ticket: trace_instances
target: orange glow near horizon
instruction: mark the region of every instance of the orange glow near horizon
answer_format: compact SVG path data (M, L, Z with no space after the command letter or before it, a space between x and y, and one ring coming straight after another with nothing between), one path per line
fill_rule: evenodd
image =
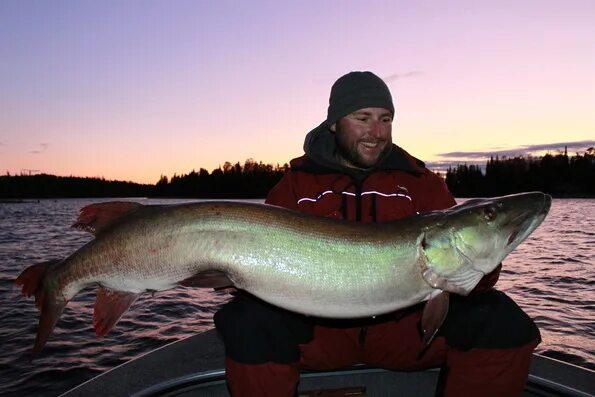
M162 174L169 177L204 168L210 172L226 161L243 164L249 158L269 164L283 164L302 153L303 136L325 118L330 86L339 76L352 70L371 70L387 81L397 107L392 140L426 163L442 161L446 152L485 152L556 143L595 142L595 50L592 45L594 2L551 3L506 1L497 5L465 1L453 5L407 3L400 6L377 2L309 2L296 4L153 3L140 7L134 2L70 3L59 7L12 2L0 5L0 20L5 32L0 39L0 57L11 61L0 66L0 173L41 172L64 176L88 176L155 184ZM372 11L382 7L382 14Z

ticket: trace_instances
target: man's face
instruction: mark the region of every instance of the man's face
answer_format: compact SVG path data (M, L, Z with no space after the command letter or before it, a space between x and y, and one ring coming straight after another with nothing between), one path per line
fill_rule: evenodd
M340 159L344 165L351 167L363 169L374 167L386 152L390 151L392 143L392 115L389 110L382 108L365 108L356 111L340 119L329 128L335 133L335 140L337 144Z

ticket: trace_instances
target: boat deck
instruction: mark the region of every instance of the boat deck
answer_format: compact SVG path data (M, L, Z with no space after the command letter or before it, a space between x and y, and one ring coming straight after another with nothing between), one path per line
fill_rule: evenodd
M167 345L121 365L94 378L65 393L61 397L99 395L144 397L155 396L186 396L225 397L229 396L225 385L223 363L224 354L222 345L215 330L211 330ZM397 389L402 396L433 396L438 378L438 369L413 372L399 372L359 366L341 370L320 372L303 372L300 381L300 397L321 396L320 390L351 388L349 396L394 396ZM523 397L556 397L561 396L584 397L595 397L595 372L539 355L534 355L530 376ZM349 394L337 392L328 392L327 396L343 396Z

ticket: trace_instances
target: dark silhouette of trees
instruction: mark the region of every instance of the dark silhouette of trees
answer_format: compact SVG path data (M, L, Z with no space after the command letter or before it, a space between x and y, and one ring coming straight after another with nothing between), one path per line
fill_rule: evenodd
M485 188L484 185L484 178L479 166L475 165L468 165L464 164L462 165L458 165L455 170L449 168L446 177L446 181L449 188L457 197L475 197L482 194Z
M282 166L258 163L252 159L247 159L243 166L238 162L234 164L227 162L215 169L211 173L201 168L197 174L194 170L188 174L180 176L174 175L168 183L167 177L162 176L156 186L154 197L186 197L209 198L264 198L268 192L281 178L289 166L286 164Z
M153 189L153 185L144 185L131 182L115 181L110 181L103 178L73 177L61 177L45 174L11 176L8 174L4 176L0 176L0 198L64 198L87 197L145 197L149 195Z
M8 173L0 178L0 198L9 199L36 198L110 197L176 197L199 198L264 198L270 189L278 182L289 166L286 164L282 166L258 163L252 159L247 159L244 164L227 162L210 173L202 167L197 173L194 169L190 173L183 175L174 174L170 179L163 174L155 185L146 185L129 182L109 181L102 178L60 177L46 174L12 176Z
M541 191L557 197L595 197L595 148L588 148L583 155L576 153L573 157L569 157L566 150L556 155L548 154L542 157L491 158L486 164L485 173L481 172L480 167L473 165L460 165L448 169L446 177L447 185L456 197L465 197L496 196L528 191Z
M249 158L244 164L227 162L210 172L203 168L184 175L175 174L169 178L163 174L155 185L139 184L131 182L111 181L99 178L61 177L46 174L32 175L0 175L0 198L7 199L38 198L105 197L154 197L217 198L264 198L268 192L281 178L288 168L288 164L272 166ZM556 197L595 197L595 148L590 148L583 153L569 157L566 152L555 155L548 154L542 157L491 158L487 162L484 173L480 166L464 164L449 168L446 174L446 183L456 197L481 197L502 195L525 191L539 190L551 194Z

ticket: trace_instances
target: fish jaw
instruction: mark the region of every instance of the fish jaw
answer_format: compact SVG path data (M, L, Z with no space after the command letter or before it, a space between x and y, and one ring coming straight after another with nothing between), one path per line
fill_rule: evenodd
M423 258L422 265L422 273L425 280L434 287L466 296L484 276L492 271L543 222L551 206L551 196L538 192L530 192L488 199L474 199L445 211L444 221L426 229L419 245L420 254Z

